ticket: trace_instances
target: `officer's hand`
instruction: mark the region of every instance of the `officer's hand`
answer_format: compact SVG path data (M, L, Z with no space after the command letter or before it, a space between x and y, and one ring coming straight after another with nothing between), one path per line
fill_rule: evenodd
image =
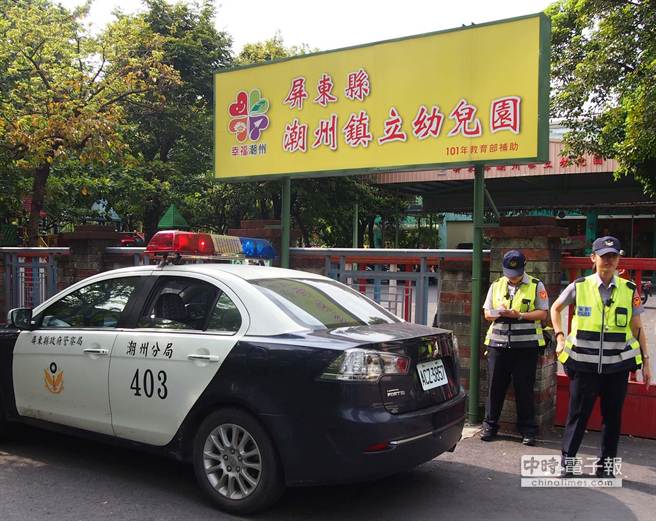
M512 310L501 310L499 314L503 317L508 318L519 318L519 312L511 309Z
M651 369L649 364L649 360L644 360L643 362L643 366L642 371L643 381L647 389L649 389L651 382Z
M561 336L559 335L557 342L556 352L556 356L557 356L564 350L565 344L565 339Z

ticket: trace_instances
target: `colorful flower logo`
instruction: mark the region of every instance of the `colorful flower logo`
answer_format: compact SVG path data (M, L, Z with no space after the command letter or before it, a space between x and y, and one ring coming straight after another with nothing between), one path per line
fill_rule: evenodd
M269 119L266 113L269 108L269 101L262 97L259 89L252 89L248 95L244 90L237 93L236 101L229 106L229 112L231 119L229 126L230 132L234 133L239 142L243 142L249 139L252 141L258 141L263 131L267 129L269 125Z

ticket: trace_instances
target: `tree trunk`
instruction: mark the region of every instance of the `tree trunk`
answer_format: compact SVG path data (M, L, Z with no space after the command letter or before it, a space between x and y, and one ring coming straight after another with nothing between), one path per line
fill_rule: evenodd
M272 205L274 220L276 217L274 216L280 216L277 218L281 218L282 206L282 186L277 183L273 186L280 187L278 191L274 191L271 195L271 205ZM291 191L291 196L294 192L292 188L292 190Z
M157 231L157 226L159 222L161 211L161 206L158 198L155 198L151 204L146 206L144 210L144 227L145 241L147 243Z
M28 234L28 242L29 246L38 246L39 232L39 224L41 211L43 210L46 185L50 170L50 164L46 162L35 169L33 173L32 200L30 210Z
M158 231L157 228L162 212L162 206L159 194L155 194L151 202L145 204L143 217L144 235L146 244L148 243L154 234ZM151 163L149 168L147 168L145 177L147 181L151 182L155 177L154 167L153 163L155 158L155 153L151 156L146 158L147 162ZM165 162L168 152L163 146L160 146L159 153L161 162Z
M368 219L367 226L369 247L371 248L375 248L374 232L375 216L373 216Z
M303 243L303 247L309 247L310 245L309 233L302 219L298 208L292 205L292 211L294 219L299 228L300 228L302 241Z

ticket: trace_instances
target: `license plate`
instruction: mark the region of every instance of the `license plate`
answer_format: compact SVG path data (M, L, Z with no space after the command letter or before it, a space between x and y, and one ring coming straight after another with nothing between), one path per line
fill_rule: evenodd
M425 391L447 384L448 380L445 368L442 360L438 359L427 362L417 364L417 369L422 388Z

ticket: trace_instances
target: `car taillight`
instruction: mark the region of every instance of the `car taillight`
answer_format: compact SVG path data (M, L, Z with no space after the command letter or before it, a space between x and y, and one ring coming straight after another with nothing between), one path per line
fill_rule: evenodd
M345 351L329 365L319 378L323 380L357 381L376 382L384 375L404 375L408 373L410 366L410 359L405 356L380 351L352 348Z

